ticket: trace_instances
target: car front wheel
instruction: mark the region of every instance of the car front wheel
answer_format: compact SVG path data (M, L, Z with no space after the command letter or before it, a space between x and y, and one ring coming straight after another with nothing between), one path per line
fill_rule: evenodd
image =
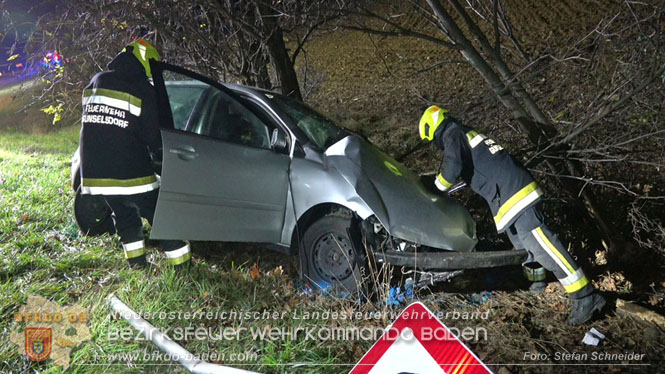
M360 289L363 281L362 272L365 262L364 252L355 245L350 233L351 231L352 219L342 214L335 213L321 217L311 224L303 234L300 257L304 281L316 290L333 290L345 293L354 293Z
M103 197L99 195L82 195L79 186L76 191L74 202L74 210L75 220L82 234L88 236L95 236L107 233L112 234L116 233L110 209L107 205Z

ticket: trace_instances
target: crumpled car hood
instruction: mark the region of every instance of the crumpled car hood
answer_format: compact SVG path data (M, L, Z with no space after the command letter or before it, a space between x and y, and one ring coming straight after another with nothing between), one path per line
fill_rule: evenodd
M417 175L367 142L356 136L348 136L332 146L325 152L324 165L329 168L337 169L347 182L355 188L358 194L373 211L376 217L394 237L434 248L461 251L470 251L475 247L476 241L475 222L465 208L455 200L447 196L430 194L425 188Z

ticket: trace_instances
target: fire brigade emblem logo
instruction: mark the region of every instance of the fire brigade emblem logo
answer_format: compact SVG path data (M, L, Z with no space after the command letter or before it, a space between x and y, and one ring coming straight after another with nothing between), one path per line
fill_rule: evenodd
M25 352L32 361L43 361L50 357L52 345L52 328L27 328L24 330L25 334Z
M26 355L33 361L46 361L53 365L59 365L64 371L69 367L71 351L78 345L92 338L91 334L87 326L88 318L88 311L79 305L61 306L57 303L36 295L28 295L26 305L22 306L14 316L13 320L16 330L11 333L10 339L16 346L17 353Z

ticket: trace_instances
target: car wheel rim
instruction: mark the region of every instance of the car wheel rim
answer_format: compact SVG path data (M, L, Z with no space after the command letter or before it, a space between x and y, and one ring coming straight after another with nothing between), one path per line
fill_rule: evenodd
M342 281L353 275L353 269L355 265L354 252L352 245L346 236L334 233L327 233L318 238L314 245L313 258L313 264L318 274L328 282Z

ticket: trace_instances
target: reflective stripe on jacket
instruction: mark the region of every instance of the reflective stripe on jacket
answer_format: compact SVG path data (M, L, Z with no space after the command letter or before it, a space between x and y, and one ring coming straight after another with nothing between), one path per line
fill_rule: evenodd
M160 182L158 178L155 175L144 177L124 180L120 179L82 178L81 188L81 192L85 194L102 195L128 195L146 192L159 188Z
M154 173L150 158L150 152L162 147L158 123L156 92L147 79L144 68L131 53L121 53L109 65L110 70L95 75L82 93L82 126L80 138L81 176L81 193L86 194L111 195L129 195L143 193L159 188L159 180Z

